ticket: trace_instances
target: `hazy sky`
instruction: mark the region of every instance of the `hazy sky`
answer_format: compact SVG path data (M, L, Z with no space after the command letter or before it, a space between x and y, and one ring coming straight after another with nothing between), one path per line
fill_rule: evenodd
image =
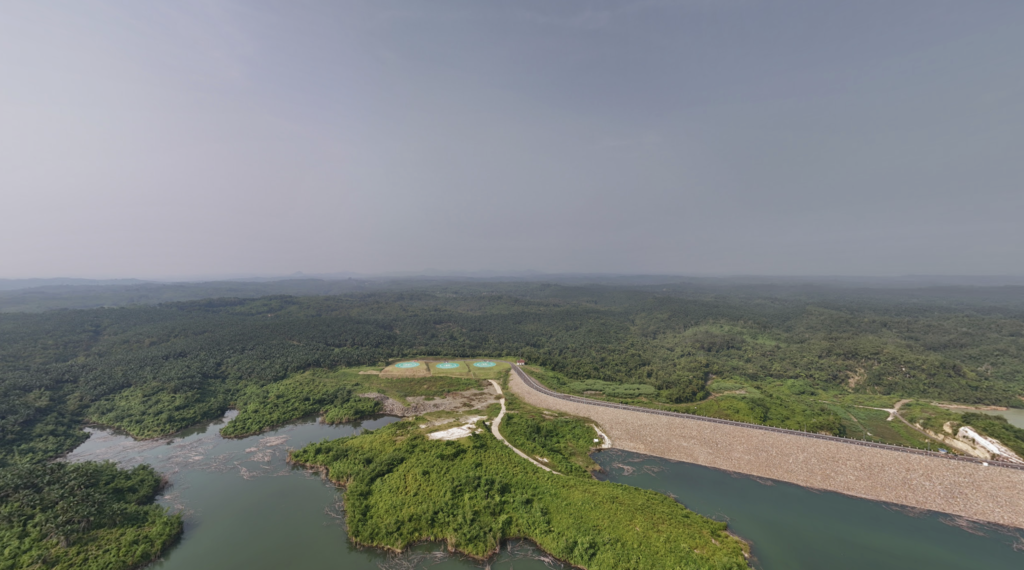
M7 1L0 7L0 277L172 277L343 272L530 270L553 272L725 274L1024 274L1024 2L954 0L757 1L753 0L629 1L222 1Z

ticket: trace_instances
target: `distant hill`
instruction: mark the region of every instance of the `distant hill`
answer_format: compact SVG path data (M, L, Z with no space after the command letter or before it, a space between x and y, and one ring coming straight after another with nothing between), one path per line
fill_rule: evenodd
M192 283L155 283L131 280L109 283L74 280L78 284L51 284L26 288L0 290L0 312L37 312L56 309L82 309L139 305L150 305L171 302L226 297L251 298L275 295L309 296L314 295L334 295L363 291L369 288L367 282L354 280L328 281L316 279L304 279L267 282L241 282L227 281Z
M941 303L959 307L1001 306L1024 312L1024 277L900 277L880 278L755 276L713 277L582 275L548 275L544 276L479 278L451 277L305 278L164 283L139 280L39 279L0 280L0 312L38 312L59 309L83 309L145 305L215 298L252 298L276 295L303 297L417 290L443 296L462 295L503 294L526 298L558 298L574 287L586 287L596 304L612 303L625 290L642 291L664 296L695 298L712 297L798 299L820 302Z
M36 278L28 279L0 279L0 291L9 291L23 289L42 287L61 286L84 286L133 285L146 283L146 281L135 279L122 279L102 280L71 278L50 278L46 279Z

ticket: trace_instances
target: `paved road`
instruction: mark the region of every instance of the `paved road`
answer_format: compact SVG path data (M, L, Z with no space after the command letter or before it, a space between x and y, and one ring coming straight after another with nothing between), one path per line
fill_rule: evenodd
M509 362L513 370L528 387L551 397L586 405L599 406L657 415L670 416L766 431L770 431L805 437L889 450L918 455L936 457L944 459L1019 470L1024 470L1024 465L995 461L985 461L976 458L928 451L912 448L845 438L734 421L691 414L659 410L596 400L555 392L545 387L528 375L519 366Z

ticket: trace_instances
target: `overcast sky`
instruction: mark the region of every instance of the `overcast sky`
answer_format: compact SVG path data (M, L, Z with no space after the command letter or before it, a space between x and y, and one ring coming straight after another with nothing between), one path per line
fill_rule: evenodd
M330 273L515 271L704 274L898 275L905 274L1024 274L1024 2L922 0L790 1L720 0L662 1L330 1L19 2L0 3L0 277L196 277Z

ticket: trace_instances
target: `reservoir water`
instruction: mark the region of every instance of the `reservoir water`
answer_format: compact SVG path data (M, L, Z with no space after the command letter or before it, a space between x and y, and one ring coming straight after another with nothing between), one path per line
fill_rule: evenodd
M1009 409L1004 411L990 412L985 412L994 415L1001 415L1005 417L1011 425L1024 429L1024 409Z
M990 410L979 410L971 408L950 408L954 411L959 412L971 412L980 413L997 416L1003 416L1013 426L1024 429L1024 409Z
M286 464L287 451L325 438L333 439L389 424L399 418L386 417L349 425L331 426L309 420L245 439L225 439L217 435L224 421L181 434L170 440L136 442L129 437L91 428L91 437L67 457L71 461L110 459L125 467L147 462L169 478L171 485L158 502L184 515L185 531L180 543L165 553L164 559L148 567L154 570L279 570L285 568L309 568L349 570L456 570L485 568L485 564L447 553L440 544L422 545L398 556L373 549L361 549L349 543L341 520L340 491L317 476ZM519 540L506 545L489 566L495 570L536 570L565 568L528 543Z
M90 430L93 436L68 457L70 461L111 459L124 466L149 462L172 481L159 503L185 514L184 538L150 568L162 570L194 570L244 568L251 570L309 567L346 570L415 569L449 570L483 568L489 565L447 554L439 544L423 545L398 556L371 549L361 549L348 542L340 517L340 492L314 475L286 465L287 450L326 438L332 439L385 425L397 419L386 417L351 425L327 426L310 420L246 439L222 439L218 434L222 421L167 440L142 442L101 430ZM672 495L694 511L729 523L731 531L751 542L755 567L764 570L827 569L896 569L1024 568L1024 531L972 525L933 513L916 513L831 493L820 493L784 483L763 482L703 467L609 449L594 456L606 471L603 478ZM515 540L488 564L495 570L535 570L564 567L527 543Z
M974 524L952 516L903 508L827 492L818 492L783 482L760 480L696 465L616 450L608 450L593 456L606 472L601 478L629 485L655 490L674 497L693 511L714 519L728 522L731 531L751 543L755 567L770 570L820 569L841 570L905 570L909 568L926 568L930 570L955 570L981 568L988 570L1024 568L1024 530Z

